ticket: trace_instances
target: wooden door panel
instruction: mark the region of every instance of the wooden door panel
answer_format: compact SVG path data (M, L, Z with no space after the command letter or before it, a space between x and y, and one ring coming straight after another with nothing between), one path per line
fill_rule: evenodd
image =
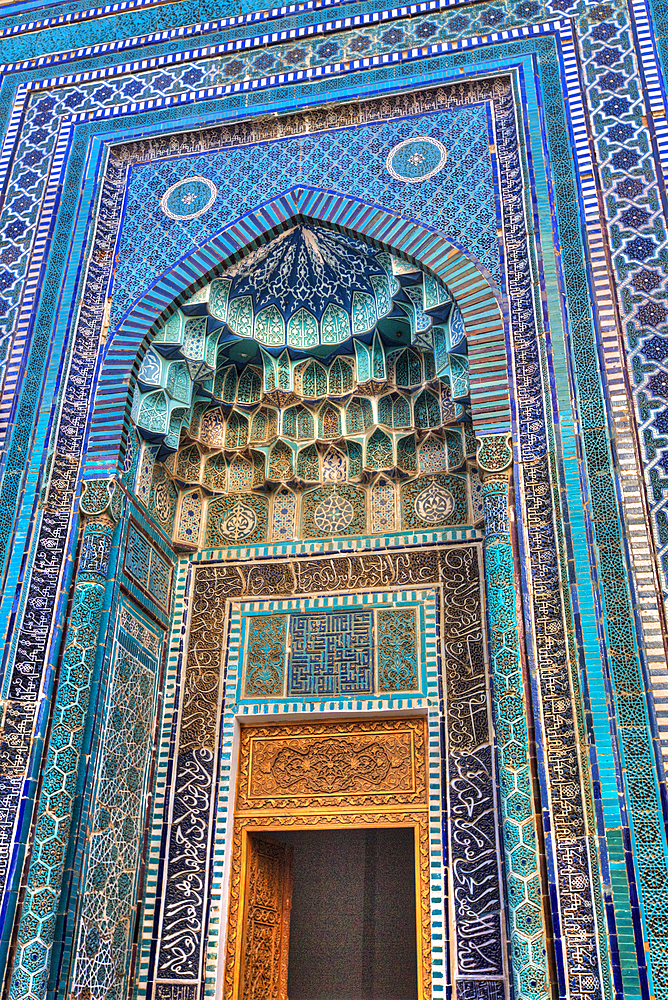
M287 987L289 928L292 887L292 847L250 833L248 837L245 898L242 941L239 1000L287 1000Z

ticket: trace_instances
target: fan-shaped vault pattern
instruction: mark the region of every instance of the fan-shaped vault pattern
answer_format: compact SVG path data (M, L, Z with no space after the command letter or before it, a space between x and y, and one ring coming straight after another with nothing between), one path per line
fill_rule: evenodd
M238 258L247 248L260 245L273 235L300 223L334 228L390 251L401 260L417 262L426 274L437 277L459 310L468 351L471 374L471 409L477 431L509 430L510 418L504 320L490 282L476 265L442 235L426 227L354 198L304 187L295 187L244 216L162 276L115 332L110 342L101 374L95 409L106 417L105 431L97 431L95 419L88 449L86 475L111 474L116 466L116 453L110 446L114 429L108 418L111 412L117 412L117 434L121 434L127 359L146 342L146 333L175 302L184 301L183 287L198 282L220 267L220 261Z

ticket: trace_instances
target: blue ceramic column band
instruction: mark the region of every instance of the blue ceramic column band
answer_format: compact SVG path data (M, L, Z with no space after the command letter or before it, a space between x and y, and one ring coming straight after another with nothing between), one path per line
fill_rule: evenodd
M43 770L43 780L34 839L10 988L10 996L42 1000L46 995L56 919L63 882L63 875L97 648L113 532L118 515L118 501L112 485L103 480L87 483L79 508L84 518L79 565L73 593L72 609L67 628L61 670L53 712L53 726Z
M521 665L515 590L515 572L509 526L509 490L510 472L503 470L511 456L505 437L484 438L477 455L490 466L501 466L501 471L483 473L483 496L485 527L484 556L495 731L497 744L499 789L503 823L503 837L514 991L518 1000L546 1000L550 995L547 970L546 936L542 905L542 891L537 844L536 817L533 802L528 740L527 707Z

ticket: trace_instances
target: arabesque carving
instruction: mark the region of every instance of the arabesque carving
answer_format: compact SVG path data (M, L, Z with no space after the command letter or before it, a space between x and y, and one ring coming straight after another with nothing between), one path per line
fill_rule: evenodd
M390 720L341 724L335 727L325 724L244 729L241 738L241 755L237 796L237 810L314 807L327 805L345 808L361 802L386 805L390 800L396 804L412 804L426 801L424 733L424 721L420 720Z
M257 837L249 837L248 852L244 938L241 951L242 968L240 977L241 985L239 1000L287 1000L287 981L290 913L292 886L292 847Z

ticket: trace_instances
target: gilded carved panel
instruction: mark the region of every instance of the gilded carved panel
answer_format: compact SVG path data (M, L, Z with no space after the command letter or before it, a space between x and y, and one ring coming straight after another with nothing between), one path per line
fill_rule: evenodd
M241 733L230 879L228 922L223 1000L242 1000L243 930L240 914L244 913L251 834L255 832L334 827L407 826L415 829L418 978L418 998L424 1000L431 996L431 929L428 795L426 769L426 718L398 718L381 720L245 727Z
M349 809L369 805L410 807L427 803L424 721L420 718L336 724L313 724L296 726L248 727L242 731L239 776L237 791L237 811L257 810L334 808Z

